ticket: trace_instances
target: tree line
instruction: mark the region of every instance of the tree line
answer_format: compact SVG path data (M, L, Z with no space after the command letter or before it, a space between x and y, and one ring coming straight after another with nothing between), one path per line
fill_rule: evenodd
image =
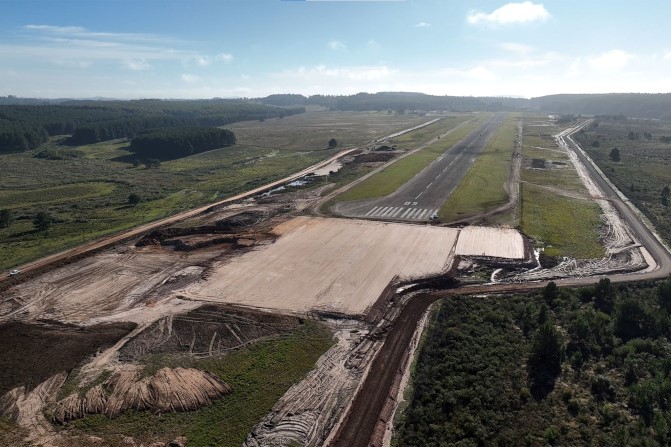
M236 140L234 133L225 129L201 127L181 127L183 128L161 129L144 133L135 138L131 142L129 149L142 159L152 159L165 160L179 158L218 148L227 147L235 144Z
M71 135L69 142L74 145L89 144L119 138L132 138L145 130L162 127L207 126L220 126L240 121L279 118L305 112L305 107L285 108L243 100L214 99L181 101L169 100L98 101L67 101L57 104L15 105L0 105L0 153L33 149L46 141L50 135Z

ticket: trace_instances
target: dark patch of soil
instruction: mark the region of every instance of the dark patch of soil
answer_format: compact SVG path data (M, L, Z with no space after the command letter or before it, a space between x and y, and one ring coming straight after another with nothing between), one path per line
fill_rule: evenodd
M546 165L546 163L544 159L540 159L534 158L531 163L532 168L543 169L545 169Z
M356 163L381 162L385 162L388 161L396 156L391 153L368 153L366 154L362 154L357 156L354 161Z
M130 332L137 326L133 323L119 323L82 327L49 321L36 324L28 324L20 322L12 322L0 325L0 396L18 386L24 386L30 390L52 376L62 371L69 372L90 356L111 346Z
M216 225L220 227L231 228L238 228L250 226L254 225L259 223L268 217L268 213L261 211L246 211L241 213L222 219L216 222Z

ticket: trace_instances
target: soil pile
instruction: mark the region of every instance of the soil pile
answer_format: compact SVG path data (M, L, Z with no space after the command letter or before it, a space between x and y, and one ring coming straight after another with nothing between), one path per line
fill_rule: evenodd
M164 368L149 377L138 380L138 370L127 370L114 375L102 384L94 386L83 395L75 393L56 403L51 414L53 421L59 423L81 418L88 414L105 414L110 417L115 417L128 409L147 410L158 413L194 410L211 404L214 400L232 392L231 387L209 372L188 368Z

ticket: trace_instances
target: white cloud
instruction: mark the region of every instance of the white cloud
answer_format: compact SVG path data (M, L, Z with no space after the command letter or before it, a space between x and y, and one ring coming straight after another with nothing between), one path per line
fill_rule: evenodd
M519 23L527 23L539 21L546 21L552 16L542 4L535 4L530 1L526 1L521 3L508 3L490 13L478 11L473 11L467 15L467 23L472 24L505 25Z
M427 28L431 26L429 23L423 21L418 23L414 26L417 28Z
M128 69L134 71L141 71L149 69L153 67L143 59L131 59L123 61L123 66Z
M498 44L500 48L507 52L516 54L521 55L527 55L534 52L536 50L531 46L527 45L518 43L514 43L509 42L505 43Z
M346 44L341 41L333 39L328 42L329 49L330 48L337 51L339 50L343 50L347 49L347 48Z
M233 55L232 55L228 53L220 53L215 56L215 60L220 61L225 63L229 63L233 61Z
M308 81L313 81L323 79L343 79L351 81L378 81L392 76L397 71L385 66L365 66L343 67L330 68L323 65L319 65L311 68L301 67L294 70L287 70L275 75L276 77L289 78L299 78Z
M598 70L617 70L625 67L632 58L633 55L622 50L614 49L600 55L591 59L590 62L591 67Z
M664 54L663 58L667 60L671 60L671 51L669 52L668 52Z
M201 79L199 76L191 74L186 73L181 75L181 79L185 82L189 84L198 83Z

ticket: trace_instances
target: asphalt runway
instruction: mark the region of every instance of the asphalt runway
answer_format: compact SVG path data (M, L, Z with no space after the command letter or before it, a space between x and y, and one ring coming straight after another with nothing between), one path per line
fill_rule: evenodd
M433 215L438 213L441 207L460 182L469 168L505 119L505 114L497 114L465 138L447 150L435 160L392 194L382 198L356 202L339 204L337 212L343 216L382 220L405 221L429 221Z

